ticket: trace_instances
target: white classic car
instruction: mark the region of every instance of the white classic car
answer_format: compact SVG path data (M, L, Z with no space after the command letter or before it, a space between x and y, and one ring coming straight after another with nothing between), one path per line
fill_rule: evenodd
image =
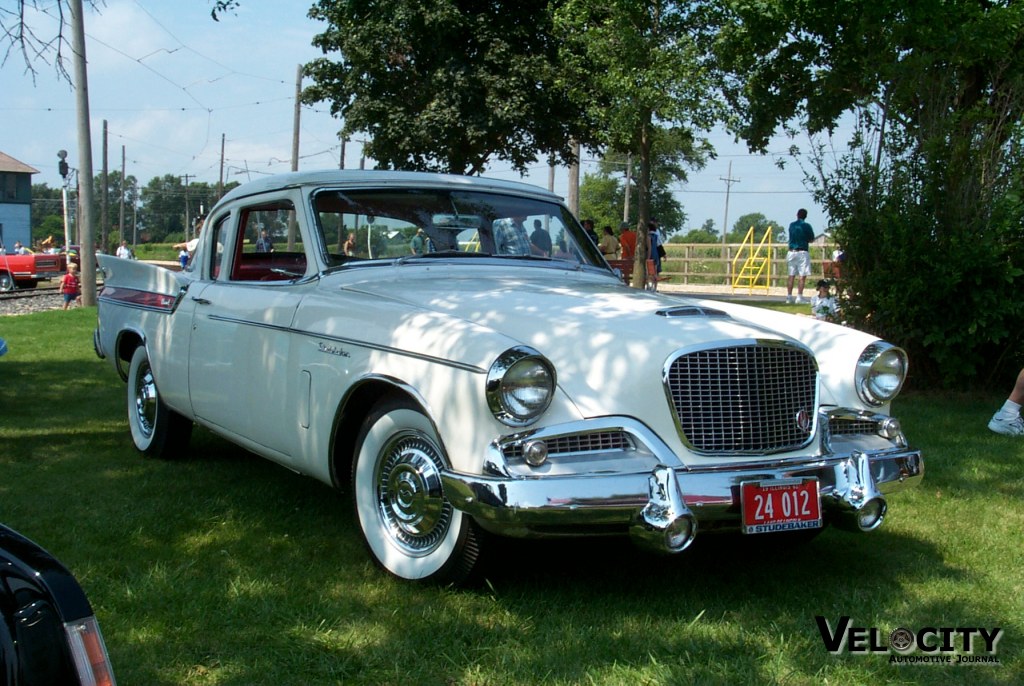
M905 352L860 331L768 310L635 290L622 284L557 195L520 183L420 173L331 171L282 175L251 182L230 192L211 210L192 261L182 272L105 256L95 347L127 383L127 411L132 440L145 455L170 456L184 452L194 422L268 459L352 494L354 512L371 555L384 569L400 578L460 582L472 572L489 534L525 537L629 533L643 546L665 552L681 552L702 532L735 531L782 540L807 537L831 523L862 532L877 528L887 512L886 493L917 483L924 473L921 453L909 447L889 407L906 377Z

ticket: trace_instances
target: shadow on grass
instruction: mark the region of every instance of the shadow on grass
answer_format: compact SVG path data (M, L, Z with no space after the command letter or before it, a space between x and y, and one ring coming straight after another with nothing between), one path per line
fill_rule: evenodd
M488 683L500 674L510 683L630 680L634 669L662 680L772 681L776 672L765 663L775 651L807 678L830 663L813 617L850 615L865 627L881 620L933 624L940 618L977 615L970 599L956 598L907 610L904 602L917 586L964 586L973 572L949 565L932 541L883 530L865 536L830 530L809 544L778 551L741 536L704 536L682 556L662 557L640 553L624 538L529 541L492 538L482 583L467 590L440 589L395 581L373 566L361 546L348 497L271 464L199 430L189 457L175 462L142 461L133 495L151 503L150 513L140 512L120 573L133 578L131 600L117 599L118 612L131 616L137 607L175 606L167 615L152 614L155 627L149 640L128 639L125 659L149 664L171 645L177 669L208 670L226 683L257 683L269 668L290 675L282 683L438 681ZM860 658L847 656L861 675L886 667L879 658L868 668ZM161 682L160 675L147 669L130 673L134 681ZM167 518L157 500L174 502L181 514Z

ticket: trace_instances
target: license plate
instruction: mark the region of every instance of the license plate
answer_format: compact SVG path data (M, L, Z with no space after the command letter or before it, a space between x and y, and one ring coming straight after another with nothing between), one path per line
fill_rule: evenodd
M814 478L743 482L741 485L741 507L744 533L751 534L817 528L822 526L821 509L818 480Z

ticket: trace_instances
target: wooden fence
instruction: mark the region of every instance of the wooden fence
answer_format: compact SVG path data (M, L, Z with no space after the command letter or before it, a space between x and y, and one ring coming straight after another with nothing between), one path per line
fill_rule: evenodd
M662 277L670 277L672 284L732 285L733 260L741 248L741 244L699 244L665 243L667 256L663 261ZM812 245L810 250L812 263L812 274L809 280L821 278L836 278L838 274L832 263L833 245ZM785 287L787 278L786 256L788 247L784 244L773 244L770 268L770 287Z

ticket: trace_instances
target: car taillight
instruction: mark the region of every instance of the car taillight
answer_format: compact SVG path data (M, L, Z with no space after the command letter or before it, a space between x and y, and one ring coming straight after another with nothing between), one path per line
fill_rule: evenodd
M69 645L82 686L116 686L113 671L96 617L89 617L82 620L65 623L65 630Z

